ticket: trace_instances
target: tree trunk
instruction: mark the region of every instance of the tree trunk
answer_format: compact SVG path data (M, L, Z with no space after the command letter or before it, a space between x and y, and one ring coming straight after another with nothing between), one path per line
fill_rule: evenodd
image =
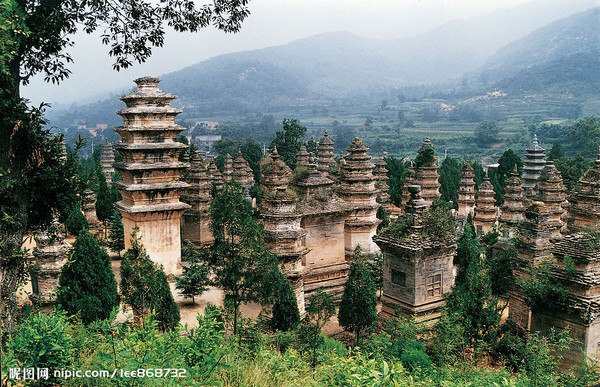
M234 315L234 335L237 335L237 326L238 314L238 310L237 295L233 297Z
M3 331L12 331L14 324L14 314L16 307L16 294L18 286L26 276L25 269L25 258L20 251L27 224L27 213L24 205L20 205L12 214L6 214L7 208L2 208L4 217L12 215L12 219L4 219L0 220L0 274L1 278L0 289L0 323Z

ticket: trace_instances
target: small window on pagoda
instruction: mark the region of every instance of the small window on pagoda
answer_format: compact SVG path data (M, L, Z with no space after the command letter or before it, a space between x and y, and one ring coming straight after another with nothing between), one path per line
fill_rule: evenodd
M442 292L442 275L443 274L439 273L427 277L427 297L432 297L441 296Z
M405 286L406 276L405 272L398 271L393 269L392 272L392 282L394 285Z
M483 234L483 230L481 225L477 225L477 234L478 236L482 236Z

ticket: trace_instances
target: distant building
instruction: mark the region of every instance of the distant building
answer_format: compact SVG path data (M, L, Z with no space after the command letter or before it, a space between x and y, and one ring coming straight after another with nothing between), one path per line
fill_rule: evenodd
M221 140L223 136L219 135L202 135L194 137L194 142L199 149L203 151L208 152L210 153L215 142Z
M204 129L212 131L216 129L216 128L219 124L219 122L211 121L199 121L194 125L199 129Z

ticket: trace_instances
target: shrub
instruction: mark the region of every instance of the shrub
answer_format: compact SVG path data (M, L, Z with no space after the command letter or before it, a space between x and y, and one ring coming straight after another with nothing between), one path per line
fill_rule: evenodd
M71 235L78 236L81 231L89 229L89 225L81 210L79 206L74 206L70 213L69 213L68 217L66 221L66 226L67 230Z
M62 270L59 282L57 305L71 315L78 314L83 322L87 324L97 320L108 318L113 308L119 307L119 299L116 282L111 266L109 256L98 244L95 238L87 230L83 230L79 235L74 245L72 253Z

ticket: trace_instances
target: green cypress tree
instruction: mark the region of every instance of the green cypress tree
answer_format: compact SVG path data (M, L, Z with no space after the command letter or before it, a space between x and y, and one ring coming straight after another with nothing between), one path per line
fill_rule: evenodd
M306 133L307 129L306 127L300 124L298 120L285 118L283 121L283 131L276 131L276 136L269 146L272 149L276 147L281 158L290 168L294 169L296 161L295 162L296 155L302 145L302 139Z
M497 170L490 170L490 180L494 187L496 203L496 205L502 205L504 202L504 196L507 180L514 169L515 164L521 174L523 164L522 160L510 149L509 149L503 153L498 162L499 164Z
M262 230L254 216L252 208L243 198L241 186L232 180L225 184L223 188L218 191L211 204L210 210L211 218L211 229L215 239L211 249L212 260L211 264L215 283L223 289L226 301L232 305L234 334L238 333L238 316L239 306L243 303L251 301L258 301L264 304L272 302L279 271L277 258L265 248Z
M165 274L162 269L151 261L135 232L132 236L132 247L124 255L121 264L121 290L124 302L132 307L136 321L142 327L144 317L154 311L161 330L170 330L176 327L180 320L179 309L172 296Z
M446 308L446 313L456 313L459 317L459 322L464 328L465 335L474 346L483 341L488 343L495 338L500 320L502 307L498 307L498 297L493 294L490 273L482 257L481 251L470 218L458 243L455 262L458 266L458 271L454 288L447 299Z
M81 210L79 206L74 206L70 212L68 217L66 220L66 226L67 230L71 235L78 236L81 231L89 229L89 225Z
M366 259L358 246L354 253L354 258L344 290L339 308L338 318L341 326L355 333L356 337L356 343L360 342L360 334L365 330L369 330L373 328L377 320L376 304L377 306L376 287L372 275L366 263Z
M204 250L197 251L190 241L186 241L182 249L182 261L185 262L182 275L176 278L176 288L180 291L184 298L192 298L192 304L194 304L194 297L200 295L208 289L210 272L209 269L207 256L208 252Z
M122 217L119 211L114 210L109 225L108 246L111 251L118 253L119 257L121 256L121 251L125 248L124 239L124 226L122 221Z
M110 259L107 253L101 249L96 240L87 230L83 230L79 235L74 245L73 251L62 271L59 282L57 305L71 315L79 314L82 321L87 324L97 320L108 318L113 308L119 306L119 298L115 278L111 268Z
M111 188L107 183L105 177L100 168L98 168L97 171L98 188L96 206L96 212L98 219L104 222L108 222L112 218L114 211L114 204L118 199L118 193L116 194L114 189Z
M300 323L300 316L297 301L289 280L282 273L278 281L276 301L273 306L272 328L276 330L287 331L295 328Z

